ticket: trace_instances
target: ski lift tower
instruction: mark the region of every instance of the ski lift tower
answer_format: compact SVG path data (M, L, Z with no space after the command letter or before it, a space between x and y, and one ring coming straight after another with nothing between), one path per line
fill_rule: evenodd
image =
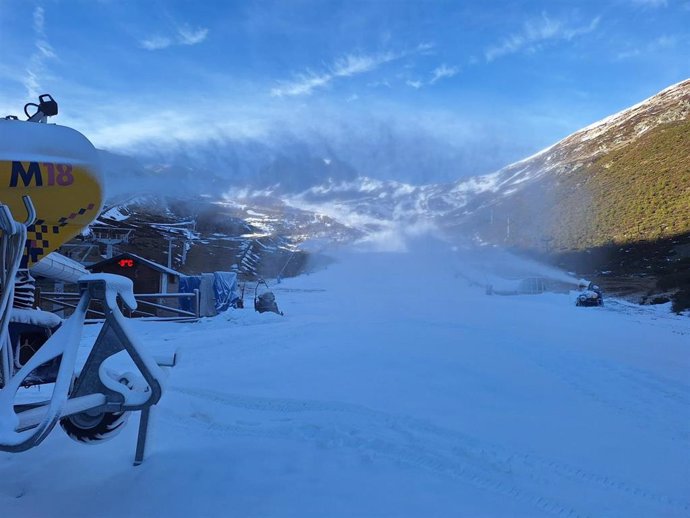
M114 254L114 246L125 243L129 243L129 238L133 230L124 228L100 226L94 226L92 229L92 239L97 242L106 246L106 251L105 258L108 259L112 258Z

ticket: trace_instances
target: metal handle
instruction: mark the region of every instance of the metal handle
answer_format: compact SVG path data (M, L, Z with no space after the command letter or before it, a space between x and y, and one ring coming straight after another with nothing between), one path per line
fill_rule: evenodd
M9 207L3 204L0 204L0 229L4 232L9 235L14 235L16 232L16 223L12 217Z
M27 217L24 223L25 226L29 226L33 224L36 220L36 213L34 205L29 195L22 195L22 199L27 212Z
M11 211L8 206L4 204L0 204L0 230L9 235L15 235L18 231L17 225L22 224L27 227L33 224L36 220L37 215L36 212L35 207L29 195L23 195L22 198L27 214L26 220L22 223L17 222L14 218Z

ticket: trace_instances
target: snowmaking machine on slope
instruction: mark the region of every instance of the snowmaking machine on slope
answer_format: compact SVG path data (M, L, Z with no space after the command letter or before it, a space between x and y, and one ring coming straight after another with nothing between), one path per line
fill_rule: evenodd
M276 301L275 296L264 279L259 279L256 285L254 295L254 305L255 311L260 313L271 312L275 313L281 316L285 316L283 312L279 310ZM260 294L259 289L262 284L266 289Z
M150 409L160 400L164 374L159 365L140 345L129 328L119 305L136 309L132 282L124 277L106 274L86 275L78 280L80 297L73 314L64 321L56 315L34 308L24 283L32 277L27 270L82 230L98 216L103 204L103 183L96 149L82 134L70 128L47 123L47 118L57 114L58 106L50 95L41 95L38 104L30 103L24 107L27 121L10 116L0 120L0 325L0 451L20 452L39 445L58 423L71 438L84 443L95 443L119 432L132 411L141 411L135 466L143 460ZM78 368L78 351L87 310L91 301L98 301L105 314L105 322L82 367ZM116 356L128 355L137 372L118 373L108 364ZM41 385L47 388L22 399L33 385Z
M576 300L576 306L582 306L587 307L600 306L604 305L603 293L600 287L592 282L582 280L579 286L582 290Z

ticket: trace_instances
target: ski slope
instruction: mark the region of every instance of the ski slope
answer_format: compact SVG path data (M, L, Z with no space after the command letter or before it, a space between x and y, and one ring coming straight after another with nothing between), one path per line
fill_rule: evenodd
M488 296L458 275L458 258L429 249L418 253L350 253L321 272L285 281L274 290L285 317L239 309L193 324L134 322L143 340L155 354L180 349L180 362L170 373L167 390L155 412L152 438L144 465L131 467L137 429L134 417L121 435L96 447L75 444L57 429L40 447L22 454L0 453L0 515L4 517L195 517L206 516L345 517L464 516L481 517L604 516L675 517L690 516L690 318L619 303L600 308L576 308L573 295ZM93 325L85 334L92 339L99 330Z

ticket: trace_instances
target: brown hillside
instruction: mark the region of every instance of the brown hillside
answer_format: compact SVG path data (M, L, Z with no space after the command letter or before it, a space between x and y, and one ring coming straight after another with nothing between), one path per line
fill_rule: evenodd
M533 225L542 219L544 237L557 249L581 249L608 244L620 244L661 239L690 232L690 120L662 125L650 130L635 142L602 155L593 162L557 179L554 185L544 187L543 194L548 201L542 202L550 205L546 215L530 214L532 233L540 231ZM522 236L518 227L514 237L522 245L530 245L529 236ZM538 194L531 188L527 198L534 197ZM515 214L514 219L519 222L520 216Z
M449 222L450 226L490 242L538 251L581 250L597 246L621 244L669 237L690 232L690 80L678 84L631 108L575 133L543 152L500 170L496 188L477 197L472 206L466 208Z

